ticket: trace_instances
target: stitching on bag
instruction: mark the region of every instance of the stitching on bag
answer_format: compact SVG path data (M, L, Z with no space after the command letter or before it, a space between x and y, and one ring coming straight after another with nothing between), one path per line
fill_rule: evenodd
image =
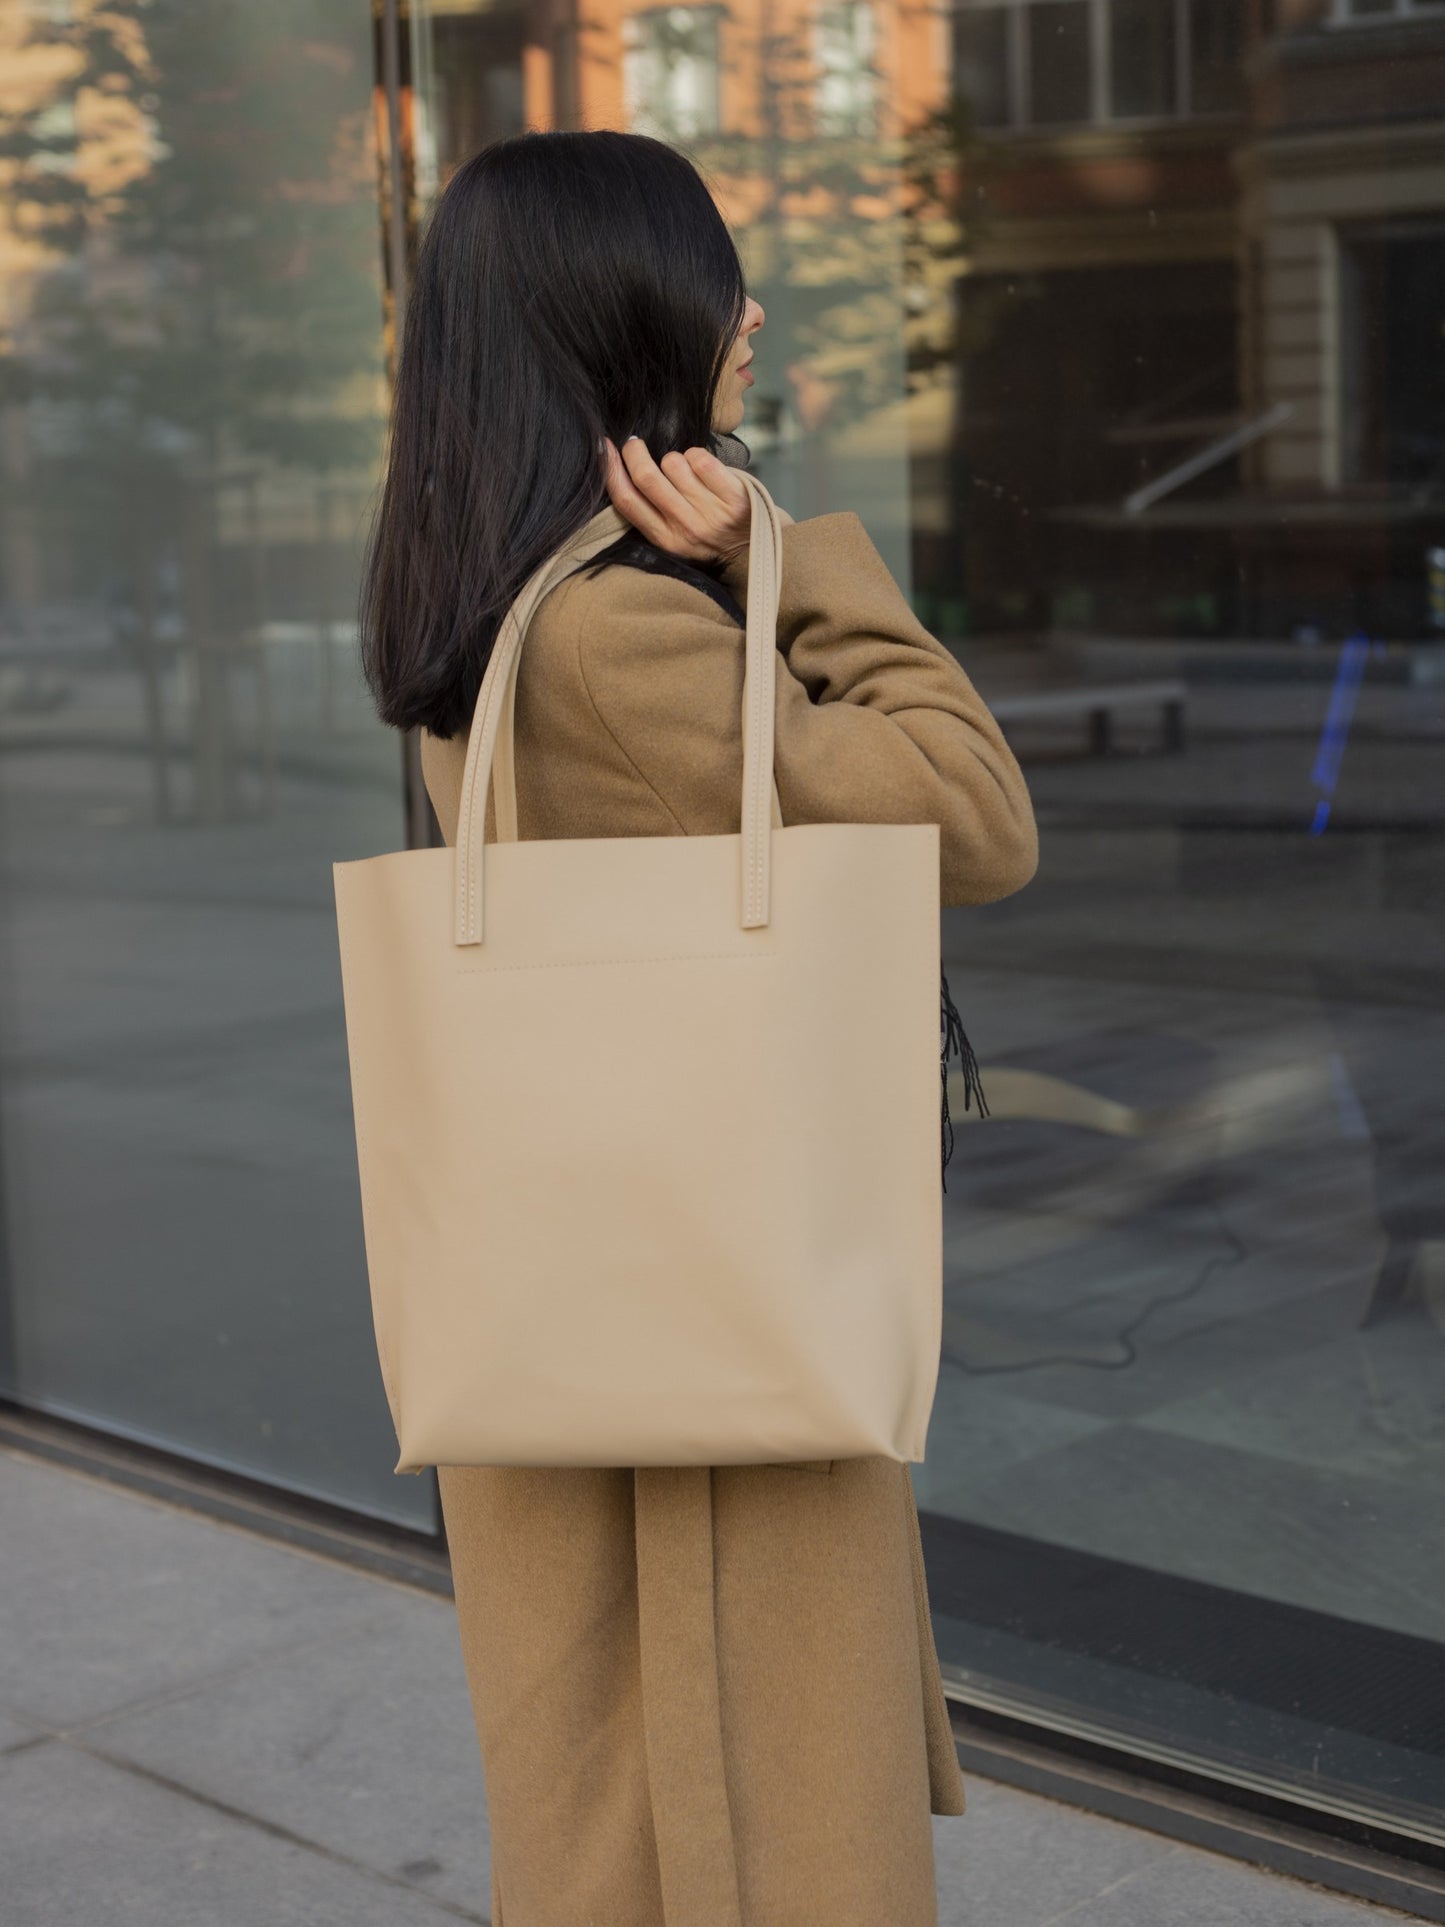
M767 848L770 854L772 833L770 802L772 780L773 742L770 730L766 762L760 757L756 775L758 820L762 822L763 812L767 811L767 823L763 833L768 839ZM769 604L777 600L775 562L775 532L772 517L765 515L767 537L766 552L766 573ZM757 855L759 909L762 909L764 845L760 836ZM775 644L775 632L772 645L765 643L763 668L769 676L776 677L772 659L772 648ZM765 694L762 673L759 678L759 727L765 708Z
M495 643L484 682L480 717L475 719L478 726L477 754L469 759L469 778L462 801L461 813L466 843L466 855L463 878L464 929L469 939L475 929L474 880L478 861L471 829L472 806L486 745L488 723L495 698L495 689L502 655L505 649L513 612L509 610Z
M638 956L563 958L541 962L468 964L460 962L456 967L459 974L482 974L486 972L510 972L565 968L580 968L607 965L631 966L649 963L682 963L708 961L752 962L772 959L778 952L752 949L744 952L699 953L695 952L650 954Z
M774 675L771 658L773 642L765 633L759 680L759 736L766 736L766 757L760 756L756 775L758 821L763 827L758 843L758 886L760 911L764 908L763 896L767 866L765 851L770 854L771 836L770 788L773 753L773 731L765 726L771 690L765 685L765 675ZM777 600L773 563L773 523L770 515L765 515L766 555L766 573L769 607Z
M474 881L479 881L481 858L473 856L474 846L470 832L471 804L482 759L481 748L487 746L487 784L490 789L494 744L486 746L488 723L496 704L496 687L510 678L510 662L504 679L497 674L509 632L516 632L517 639L514 654L519 652L537 608L550 592L564 582L575 557L581 554L584 560L612 538L608 536L597 538L591 543L580 541L580 530L551 557L537 567L507 611L498 632L480 693L487 696L480 717L473 720L481 724L477 758L470 758L471 782L464 783L457 840L459 861L463 842L467 848L463 873L463 902L464 928L469 939L476 927L474 908ZM526 615L519 621L516 611L519 605L526 603ZM485 848L484 825L480 841Z
M486 742L488 721L493 707L497 675L511 617L510 610L496 641L483 683L480 717L474 717L474 726L477 730L477 755L468 757L468 773L460 803L458 844L465 846L464 853L459 847L459 859L462 863L463 929L468 940L475 930L474 881L478 861L471 829L472 806Z
M491 786L491 766L495 752L496 727L492 719L498 712L498 690L503 689L511 674L512 658L520 648L524 625L516 621L514 609L509 611L501 633L497 639L489 666L492 678L482 718L481 744L473 771L472 794L481 778L482 765L485 760L487 788ZM483 858L480 854L473 860L469 860L466 872L468 931L475 930L473 903L475 884ZM468 801L468 824L471 819L471 797ZM481 841L485 847L485 829L483 825ZM510 646L514 634L518 638L515 646ZM529 609L527 619L529 623L533 611Z
M761 647L754 641L750 653L750 666L753 671L753 684L750 723L755 752L752 773L752 815L756 824L758 805L758 780L761 764L759 737L761 729L762 695L760 661ZM760 858L761 843L755 834L750 852L749 899L748 911L750 919L757 915L759 898ZM767 526L767 520L760 494L755 490L753 494L754 522ZM762 596L766 603L770 586L765 555L759 554L763 566Z
M763 850L761 838L755 838L748 859L746 914L750 920L760 911ZM763 511L762 518L766 525L768 539L759 556L764 575L763 592L765 601L771 601L773 574L773 529L760 493L753 490L754 507ZM761 647L749 654L749 666L755 670L749 720L754 743L760 734L763 709L762 665L752 659L763 655ZM752 773L753 790L752 797L754 821L760 816L763 806L762 800L763 758L757 756ZM772 767L771 743L766 771L771 788ZM771 809L767 834L771 835Z

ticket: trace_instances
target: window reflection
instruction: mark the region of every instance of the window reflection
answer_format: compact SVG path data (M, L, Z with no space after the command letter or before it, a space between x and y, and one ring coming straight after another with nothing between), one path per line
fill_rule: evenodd
M626 15L624 27L623 81L629 121L636 130L672 140L692 140L719 132L719 77L718 42L720 9L710 5L693 7L669 6Z
M401 833L396 746L376 725L356 668L354 610L358 537L376 469L384 404L369 20L346 0L238 6L212 0L35 6L0 0L0 248L6 309L0 340L0 914L7 959L0 1009L8 1332L0 1346L6 1395L368 1511L430 1523L426 1484L393 1480L394 1452L370 1336L331 892L331 860L396 845Z
M1419 1520L1443 1468L1430 1410L1445 1334L1445 1236L1433 1078L1408 1071L1408 1039L1432 1065L1445 1044L1436 907L1445 876L1440 767L1445 501L1445 155L1439 15L1392 7L1398 40L1323 4L1276 8L1275 31L1249 41L1243 10L1112 3L1107 138L1042 127L1033 94L1005 128L961 123L949 374L916 354L914 435L915 596L981 682L1026 764L1045 830L1041 878L1017 902L950 916L948 941L996 1026L988 1128L973 1133L975 1189L946 1205L950 1249L944 1363L928 1462L918 1474L945 1648L976 1695L1118 1731L1161 1756L1193 1752L1437 1838L1442 1766L1419 1722L1382 1713L1391 1680L1437 1673L1445 1620L1421 1592ZM1340 1651L1373 1683L1378 1714L1352 1712L1337 1681ZM1286 1649L1297 1667L1283 1696L1269 1671ZM1164 120L1192 121L1186 146Z
M1191 0L1187 10L1189 61L1185 77L1191 112L1202 115L1235 112L1243 105L1245 93L1242 61L1246 46L1247 0Z
M976 126L1054 126L1228 113L1240 106L1242 95L1241 55L1246 25L1245 0L959 0L955 12L956 90Z
M1117 119L1166 115L1176 110L1177 54L1175 40L1177 7L1174 0L1112 0L1109 23L1110 43L1111 114Z
M521 132L526 124L524 54L529 29L524 9L506 6L464 10L437 16L425 38L421 64L426 79L422 113L428 162L433 154L470 154L491 140Z
M817 15L814 40L814 58L818 73L815 119L818 131L826 135L868 137L876 131L875 70L874 66L875 16L872 0L844 0L844 4L824 6Z
M1442 290L1445 286L1445 221L1417 223L1382 223L1366 228L1343 227L1339 235L1343 384L1345 396L1343 469L1345 482L1399 488L1421 503L1438 494L1445 479L1445 356L1441 353Z
M1095 76L1089 0L1032 0L1026 11L1027 85L1027 116L1032 122L1046 124L1084 121L1093 117Z
M1017 77L1009 54L1014 23L1013 11L1001 5L963 5L955 11L954 54L955 80L959 100L966 105L972 125L983 128L1004 127L1014 119L1012 104Z
M944 917L951 981L983 1059L993 1116L963 1133L947 1200L943 1362L927 1462L916 1469L944 1667L970 1699L1439 1842L1445 1794L1439 1738L1419 1718L1445 1668L1445 1630L1427 1518L1445 1472L1437 1393L1445 1320L1444 1150L1434 1067L1445 1049L1438 919L1445 883L1439 747L1445 732L1445 11L1401 0L959 0L947 24L892 2L725 10L582 0L570 12L434 0L415 14L416 127L435 142L425 193L481 141L518 124L633 125L689 145L721 196L768 314L745 431L762 477L798 516L856 508L924 620L960 654L1025 761L1043 827L1041 875L1017 900ZM10 536L20 602L82 655L108 620L130 654L188 666L130 677L137 716L189 689L201 771L225 760L195 637L244 619L323 676L304 585L347 517L345 465L284 486L266 452L180 491L164 442L129 446L126 498L166 504L162 539L124 542L145 593L106 578L58 615L29 541ZM48 501L35 478L109 449L98 423L46 392L28 400L12 530ZM49 644L11 662L18 736L70 673ZM348 813L367 806L370 744L347 751ZM220 852L248 876L261 858L233 837ZM74 138L37 106L36 142ZM228 824L255 769L241 753ZM285 550L304 498L304 559Z
M630 125L690 145L725 203L768 316L745 430L762 476L798 516L856 508L924 620L960 654L1025 760L1044 831L1040 878L1017 900L944 918L952 982L984 1061L993 1116L962 1139L948 1199L943 1363L927 1462L916 1469L944 1665L972 1698L1440 1840L1440 1737L1424 1726L1445 1648L1429 1511L1445 1473L1437 1394L1445 1321L1441 744L1445 704L1445 7L1419 0L958 0L949 22L884 0L731 9L582 0L571 10L436 0L413 10L407 109L422 199L476 146L529 124ZM330 860L396 844L402 809L395 750L356 679L351 607L383 411L370 19L349 0L113 4L0 2L0 261L0 881L8 962L0 1018L10 1394L367 1509L424 1520L431 1495L394 1479L365 1303L329 878Z
M1403 4L1374 15L1322 0L959 0L945 40L901 6L710 15L584 1L561 112L577 124L681 129L721 194L768 314L745 431L762 475L797 515L858 508L923 618L960 653L1025 760L1044 831L1041 875L1017 900L945 916L945 949L983 1049L993 1117L962 1136L962 1177L947 1193L944 1355L927 1462L916 1470L944 1666L971 1699L1434 1837L1445 1797L1441 1758L1400 1684L1440 1675L1445 1635L1421 1523L1445 1469L1432 1414L1445 1321L1441 1129L1430 1066L1445 1048L1436 917L1445 874L1440 765L1445 526L1440 15Z

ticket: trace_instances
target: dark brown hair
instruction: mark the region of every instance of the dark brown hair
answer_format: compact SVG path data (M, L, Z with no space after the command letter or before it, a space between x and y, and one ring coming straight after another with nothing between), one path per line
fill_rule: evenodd
M422 725L443 738L466 730L500 619L532 571L607 501L602 441L640 433L652 454L710 443L712 400L745 311L745 280L735 246L704 182L686 156L650 137L609 131L528 133L490 144L456 172L435 209L421 248L399 356L386 476L367 551L359 610L363 670L382 721L400 728Z

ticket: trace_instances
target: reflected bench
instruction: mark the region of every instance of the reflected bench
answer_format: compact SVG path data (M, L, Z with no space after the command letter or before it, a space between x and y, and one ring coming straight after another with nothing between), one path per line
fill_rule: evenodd
M1074 685L1046 687L989 699L989 709L1006 734L1016 723L1078 716L1087 720L1089 753L1107 755L1114 743L1114 717L1121 712L1142 708L1159 708L1162 725L1162 747L1169 752L1183 750L1185 737L1184 712L1187 689L1182 678L1161 678L1109 684L1082 683Z

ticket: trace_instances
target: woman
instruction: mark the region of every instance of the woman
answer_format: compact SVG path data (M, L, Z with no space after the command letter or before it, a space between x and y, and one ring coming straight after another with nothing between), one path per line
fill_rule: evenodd
M400 356L389 472L368 568L363 614L367 672L384 720L421 729L422 771L446 842L454 843L468 725L497 623L533 568L611 500L630 532L555 588L532 622L518 673L515 721L519 832L525 838L737 833L749 503L734 468L761 307L748 297L729 233L692 165L661 142L594 131L526 135L490 146L457 173L438 206L421 253ZM962 1813L965 1802L932 1637L909 1468L878 1457L806 1464L592 1470L440 1467L440 1486L491 1818L494 1927L920 1927L936 1919L930 1813ZM914 617L856 516L845 511L786 526L776 671L775 773L784 821L937 822L943 903L985 902L1022 887L1036 868L1035 824L1018 767L965 673Z

